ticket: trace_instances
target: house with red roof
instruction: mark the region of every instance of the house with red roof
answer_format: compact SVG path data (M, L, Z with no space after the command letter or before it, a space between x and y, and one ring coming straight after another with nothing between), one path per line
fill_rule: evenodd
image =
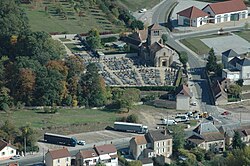
M45 162L46 166L59 166L57 165L64 166L70 166L71 164L71 155L68 150L67 148L61 148L63 149L49 150L45 155Z
M9 143L3 140L0 140L0 160L4 160L9 159L15 155L16 155L16 150L17 148Z
M206 24L207 23L219 23L231 21L238 21L242 19L246 19L248 16L248 10L243 0L228 0L230 1L225 1L221 2L213 3L207 5L201 10L193 6L177 13L178 19L178 25L189 26L198 27Z
M209 16L209 14L199 9L194 6L191 7L177 13L178 25L187 26L189 26L198 27L206 24Z

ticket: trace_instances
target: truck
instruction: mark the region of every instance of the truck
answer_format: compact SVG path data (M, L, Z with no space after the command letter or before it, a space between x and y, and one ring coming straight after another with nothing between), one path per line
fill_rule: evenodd
M141 124L134 123L120 122L114 122L114 130L121 131L132 132L139 133L144 134L142 133L147 133L148 131L148 127Z
M57 144L71 146L75 147L77 143L77 139L73 137L70 137L62 135L55 134L49 133L45 133L44 136L44 141L48 143Z

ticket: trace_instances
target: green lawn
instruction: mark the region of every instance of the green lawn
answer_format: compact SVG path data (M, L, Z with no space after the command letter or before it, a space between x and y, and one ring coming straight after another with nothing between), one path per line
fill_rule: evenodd
M68 48L72 51L70 52L74 52L73 53L81 51L82 50L77 47L76 46L76 45L72 43L68 43L64 45L68 46L66 47Z
M2 113L0 114L1 118L1 123L8 119L10 120L18 127L25 125L26 123L30 123L32 127L39 129L43 128L44 130L49 129L52 127L67 127L69 130L71 125L85 125L88 127L92 127L98 125L100 125L96 128L98 129L92 128L92 130L97 130L101 127L103 130L106 126L114 124L113 123L119 115L114 112L103 111L99 110L85 109L60 109L57 113L53 114L47 114L43 113L43 110L29 110L15 111L7 113Z
M129 0L119 0L120 2L126 6L127 6L128 9L132 11L136 11L141 9L144 8L148 9L153 7L157 4L161 2L163 0L135 0L137 1Z
M233 33L241 37L249 42L250 42L250 30L247 30L243 31Z
M46 3L44 2L39 5L35 7L30 4L21 4L26 13L29 20L30 26L33 31L44 31L50 33L56 32L63 33L86 33L92 28L97 28L100 32L115 31L119 31L120 27L118 27L110 22L105 14L100 10L96 9L93 7L87 10L84 10L81 18L71 5L68 3L58 1L56 5L48 2ZM67 17L63 17L62 15L56 14L55 7L57 5L61 5L65 12ZM47 12L44 10L47 5Z
M190 38L180 40L181 44L182 43L190 49L199 55L209 54L207 53L209 52L211 48L210 48L199 39L203 39L208 38L221 37L217 35L208 35L206 36L201 36Z

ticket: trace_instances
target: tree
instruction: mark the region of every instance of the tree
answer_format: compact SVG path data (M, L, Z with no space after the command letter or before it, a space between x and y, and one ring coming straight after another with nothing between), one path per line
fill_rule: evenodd
M95 50L96 49L101 48L101 41L99 33L97 29L91 29L89 32L87 38L86 36L86 40L88 44L91 48Z
M191 148L191 152L196 156L197 161L201 162L204 158L205 154L205 150L197 147L192 149Z
M6 120L2 126L1 125L0 130L2 131L2 135L4 132L3 139L4 139L8 142L14 142L14 141L18 134L18 130L17 129L11 121L7 120Z
M242 79L240 79L236 81L236 84L242 87L243 85L244 80Z
M168 39L166 34L162 34L162 37L161 37L163 41L163 43L165 46Z
M181 51L183 52L180 52L179 58L180 62L184 65L183 66L185 70L187 65L188 60L188 56L186 52L185 51Z
M142 21L138 20L134 20L132 21L130 26L132 30L139 29L140 30L144 29L144 23Z
M238 98L239 98L242 91L242 89L239 85L235 84L231 85L230 85L228 89L228 93L229 93L234 96Z
M208 71L212 72L216 72L217 68L217 59L214 52L214 51L213 47L209 52L208 61L206 67Z
M97 66L93 63L90 63L86 68L86 73L83 75L82 75L79 83L81 87L81 92L83 92L79 95L84 98L85 98L86 102L86 106L96 107L97 106L102 106L106 104L107 100L105 83L102 77L99 75Z
M236 131L233 138L232 145L232 146L234 149L238 148L243 149L246 145L242 142L240 134L238 131Z
M126 108L127 110L127 112L129 112L135 102L139 102L140 98L140 91L138 89L132 88L128 88L126 89L125 89L119 97L117 101L116 101L120 107L121 108Z
M140 160L137 160L133 161L129 161L127 166L142 166L142 162Z
M18 138L20 142L23 142L24 139L26 142L26 148L29 149L25 151L37 151L37 147L35 146L36 140L36 136L35 138L36 132L31 126L31 124L27 124L21 127L20 128L21 134L19 138ZM24 146L23 147L24 149Z
M95 165L97 166L107 166L103 163L100 162Z
M237 165L242 166L246 166L250 165L250 146L249 148L248 146L243 149L235 149L230 153L229 154L227 158L226 159L226 166L235 166Z
M185 142L184 127L182 126L168 126L168 129L172 131L173 131L173 151L176 155L178 151L184 147Z
M138 116L136 114L132 114L130 115L126 118L126 120L127 122L132 123L137 123L138 121Z

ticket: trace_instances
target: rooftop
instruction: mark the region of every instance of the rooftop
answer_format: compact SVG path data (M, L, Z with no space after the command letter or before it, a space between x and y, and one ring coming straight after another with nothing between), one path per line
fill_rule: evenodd
M172 135L171 137L166 131L158 130L150 130L148 133L151 137L153 140L154 141L159 141L168 139L172 139Z
M215 14L219 14L228 13L232 12L237 11L247 10L247 8L244 2L245 1L239 0L229 0L231 1L227 1L214 3L209 4L205 7L203 9L209 6Z
M139 145L147 144L147 141L144 135L142 136L136 136L133 138L138 146Z
M96 151L98 155L106 154L110 153L114 153L118 151L117 150L116 147L112 144L105 144L107 145L95 146L94 148Z
M202 123L193 130L195 132L201 135L209 133L219 132L219 130L210 122L206 122L208 123Z
M67 148L61 148L63 149L52 150L48 150L50 151L46 152L50 154L52 159L58 159L62 158L71 157L71 155L68 150Z
M16 147L7 142L3 140L0 140L0 151L6 147L7 146L9 146L15 149L18 149Z
M184 16L191 19L195 18L208 16L208 14L203 11L199 9L194 6L193 6L189 8L188 8L177 13L178 15L183 16Z

